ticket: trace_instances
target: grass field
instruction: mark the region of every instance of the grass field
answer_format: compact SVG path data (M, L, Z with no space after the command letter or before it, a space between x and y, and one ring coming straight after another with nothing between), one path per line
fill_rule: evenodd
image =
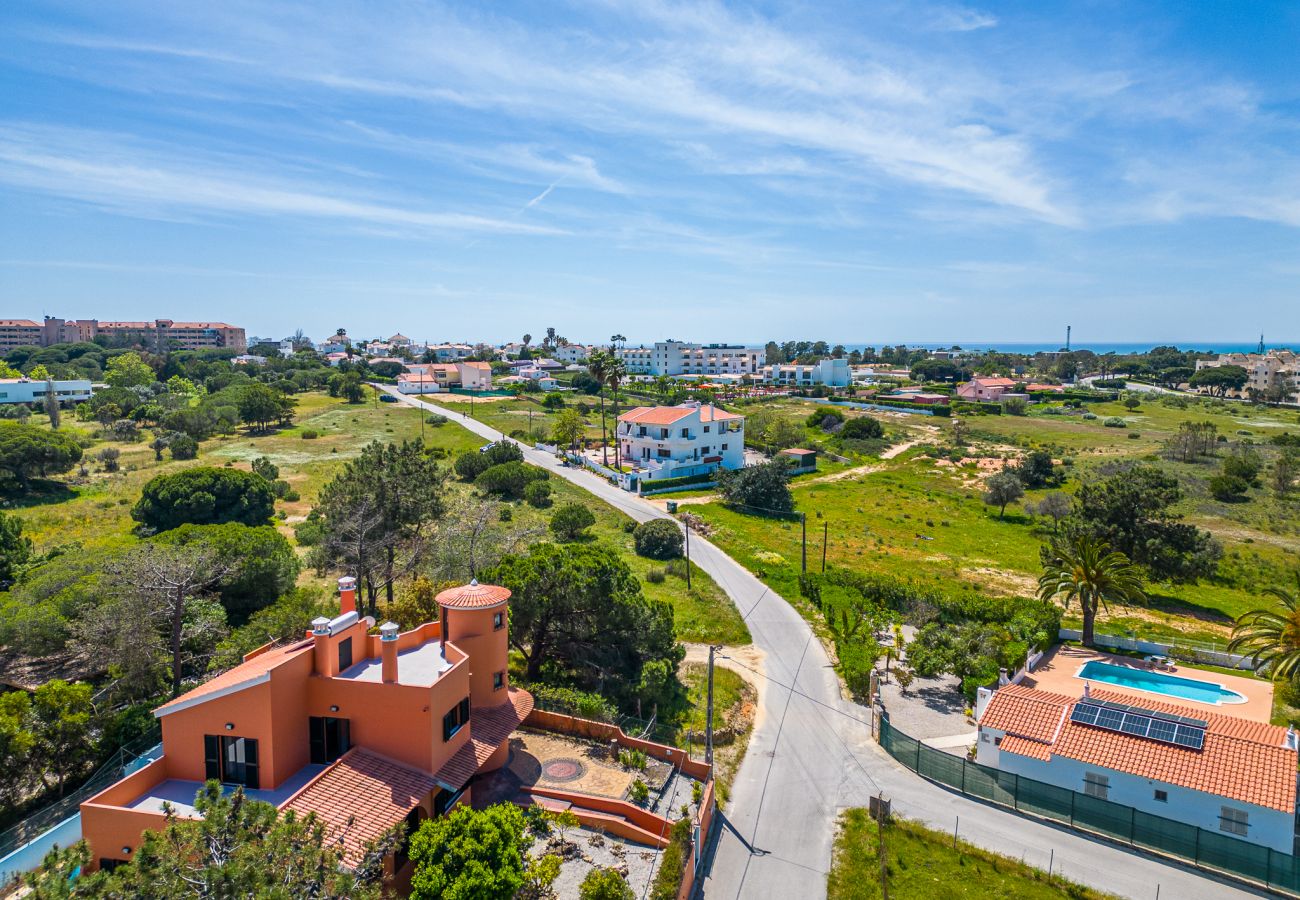
M1204 480L1217 469L1218 459L1188 464L1164 461L1155 452L1183 421L1214 421L1233 441L1251 436L1267 461L1274 449L1260 442L1284 429L1297 430L1294 413L1248 408L1178 410L1149 401L1133 413L1116 403L1093 407L1099 416L1124 413L1129 420L1146 415L1141 440L1129 440L1122 429L1106 428L1100 422L1039 414L1024 417L982 416L969 418L969 454L1013 456L1026 446L1047 447L1068 460L1066 492L1074 491L1081 480L1099 477L1107 465L1128 458L1156 463L1179 477L1185 498L1176 510L1190 522L1210 531L1223 545L1225 555L1216 578L1193 585L1150 584L1150 606L1134 609L1113 608L1099 619L1102 630L1123 633L1131 630L1150 638L1224 641L1236 616L1260 605L1262 588L1288 582L1300 549L1300 504L1280 502L1264 488L1252 489L1249 503L1223 504L1209 496ZM973 461L957 466L928 458L916 449L858 476L833 480L803 478L792 483L797 509L807 516L809 570L819 570L824 526L829 537L826 553L828 564L892 575L949 592L980 591L993 594L1030 596L1041 568L1038 548L1051 539L1051 525L1026 514L1022 503L1009 507L1004 518L982 502L981 470ZM715 503L690 506L714 528L714 540L789 599L795 597L800 563L800 523L738 513ZM910 436L932 444L947 436L952 423L937 419L915 424L892 422L891 428L910 429ZM1024 501L1038 501L1047 491L1029 491ZM939 434L923 431L925 425L944 429ZM1077 611L1067 611L1067 624L1076 621Z
M299 395L295 425L264 435L240 433L203 441L197 460L175 461L164 451L164 461L156 461L146 439L136 443L98 441L84 453L83 464L91 471L83 480L74 473L63 482L52 483L49 492L34 495L18 506L17 512L39 551L76 541L88 547L129 543L134 523L129 514L145 483L156 475L189 467L231 464L249 470L253 459L268 456L302 498L297 503L276 503L286 516L305 515L314 504L321 487L369 441L419 438L421 421L415 410L390 404L352 404L317 393ZM439 429L426 427L426 435L436 435L450 446L477 446L465 430L446 425ZM102 447L117 447L121 452L118 473L104 472L94 457ZM71 423L66 415L63 430L90 436L94 429L85 423ZM320 437L306 441L302 436L303 430L315 430Z
M886 828L886 864L890 900L1050 900L1063 897L1072 900L1102 900L1111 896L1056 877L1049 880L1047 873L1019 861L981 849L959 840L954 848L953 835L940 833L906 820L893 819ZM828 900L874 900L881 897L878 827L866 809L848 809L841 815L827 887Z
M356 405L317 393L300 395L295 425L264 435L240 433L203 442L198 460L156 462L146 440L136 443L98 442L86 452L89 476L49 483L49 490L28 500L16 510L39 552L76 541L88 547L114 547L136 541L130 511L145 483L156 475L195 466L228 465L249 470L252 460L265 456L279 467L281 476L300 493L299 501L276 503L279 528L293 541L292 524L311 511L323 486L370 441L418 440L421 436L421 415L414 407L369 401ZM674 608L677 633L682 640L742 644L750 642L749 634L733 605L708 575L693 567L691 591L686 589L684 579L667 573L662 583L650 583L646 575L664 565L635 555L627 517L562 479L552 479L555 503L579 502L591 509L598 519L592 535L615 546L641 581L646 597L669 602ZM423 424L424 444L440 450L449 464L456 454L482 446L482 439L449 420L441 425ZM530 526L540 529L543 540L550 537L545 528L552 513L515 502L513 521L497 527ZM105 445L121 449L120 472L104 473L92 457ZM319 579L312 570L303 571L301 583L333 584L331 575ZM90 438L92 426L67 424L64 429ZM453 481L453 490L468 493L472 488ZM317 431L316 439L303 439L303 431Z

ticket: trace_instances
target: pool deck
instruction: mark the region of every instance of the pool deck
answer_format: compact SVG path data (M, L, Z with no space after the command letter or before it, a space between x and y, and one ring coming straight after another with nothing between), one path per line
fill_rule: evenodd
M1208 712L1263 722L1270 722L1273 697L1273 685L1265 680L1226 674L1175 664L1175 668L1165 674L1221 685L1246 697L1245 703L1227 704L1212 704L1096 681L1087 682L1111 692L1176 704L1190 710L1189 715ZM1088 661L1096 660L1122 667L1151 671L1150 667L1141 659L1091 650L1076 646L1058 645L1047 652L1035 671L1025 676L1021 683L1026 686L1074 697L1082 696L1085 681L1075 676Z

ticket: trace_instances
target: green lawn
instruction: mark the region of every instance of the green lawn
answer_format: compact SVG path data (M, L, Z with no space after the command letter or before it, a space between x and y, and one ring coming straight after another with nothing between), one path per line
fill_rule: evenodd
M958 840L954 848L953 834L936 832L908 820L894 819L886 826L886 865L890 900L1050 900L1057 897L1073 900L1101 900L1111 896L1054 876L1050 881L1046 872L1011 858L995 854ZM841 815L827 887L828 900L874 900L881 897L878 825L864 808L848 809Z

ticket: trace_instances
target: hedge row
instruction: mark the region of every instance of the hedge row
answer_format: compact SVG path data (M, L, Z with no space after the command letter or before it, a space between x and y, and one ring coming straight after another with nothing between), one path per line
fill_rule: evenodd
M642 482L642 491L656 491L696 484L715 481L717 476L711 471L694 475L660 479L651 479Z
M994 403L974 401L961 401L953 404L952 408L954 412L963 412L980 413L994 415L1001 415L1003 411L1000 403Z
M1029 396L1036 401L1049 401L1054 400L1080 402L1109 402L1117 399L1117 394L1113 392L1067 391L1062 392L1038 391L1030 392Z

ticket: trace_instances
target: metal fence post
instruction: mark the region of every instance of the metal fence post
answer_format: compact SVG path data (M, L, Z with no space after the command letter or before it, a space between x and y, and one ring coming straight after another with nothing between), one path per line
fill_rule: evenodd
M1071 796L1070 804L1069 821L1072 827L1075 823L1075 800L1076 792L1070 791L1070 798Z

